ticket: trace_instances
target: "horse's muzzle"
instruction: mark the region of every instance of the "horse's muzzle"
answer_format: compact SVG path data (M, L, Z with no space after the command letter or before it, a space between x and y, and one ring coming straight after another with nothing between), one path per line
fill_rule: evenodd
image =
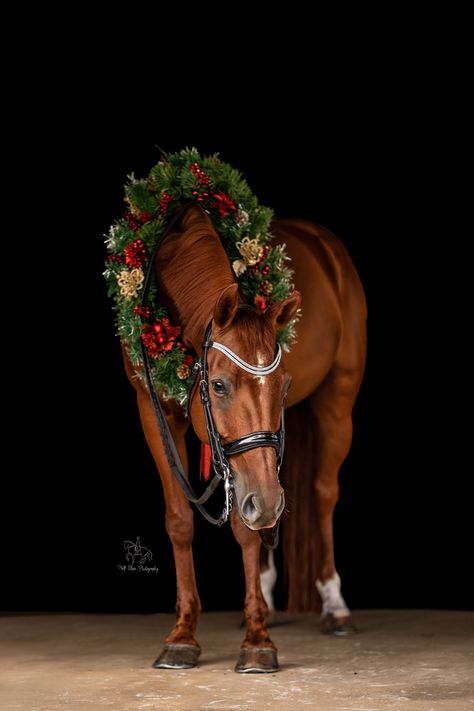
M284 510L285 500L283 489L276 498L275 504L269 507L263 496L259 495L255 492L251 492L246 494L239 506L240 517L245 525L252 530L256 530L273 527L276 523Z

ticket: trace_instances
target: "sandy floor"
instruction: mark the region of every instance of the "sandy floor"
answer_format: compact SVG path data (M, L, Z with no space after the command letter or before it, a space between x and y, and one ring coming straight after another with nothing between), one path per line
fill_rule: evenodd
M198 637L203 650L199 668L180 671L152 669L150 665L160 650L161 641L172 624L171 615L9 615L0 617L0 710L36 711L116 709L121 711L162 709L168 711L199 710L274 711L305 708L321 711L378 711L382 709L413 711L474 711L474 613L437 611L358 611L354 616L360 632L351 636L335 638L320 635L317 617L280 614L271 635L278 646L281 672L267 675L238 675L233 670L242 636L239 613L207 613L202 616Z

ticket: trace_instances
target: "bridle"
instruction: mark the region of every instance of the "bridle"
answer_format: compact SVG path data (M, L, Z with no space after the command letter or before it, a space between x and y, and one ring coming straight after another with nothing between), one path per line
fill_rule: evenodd
M187 413L190 419L190 405L196 383L200 372L199 389L201 403L203 407L214 475L203 494L198 497L190 483L183 466L172 434L153 383L148 353L142 339L141 349L145 379L153 406L169 466L187 498L210 523L220 526L227 521L232 509L233 489L233 480L232 471L228 458L259 447L274 447L277 455L277 473L279 473L283 459L285 438L284 409L284 401L281 410L280 427L278 432L258 431L244 435L224 445L214 422L209 394L208 350L213 348L221 352L236 365L248 373L261 377L271 374L278 368L281 358L281 347L277 345L277 353L272 363L268 366L252 365L242 359L228 347L211 339L212 333L212 319L205 332L200 359L194 364L188 389ZM151 256L143 286L141 306L145 306L151 282L151 277L156 255L163 239L177 220L183 210L179 210L157 243ZM212 517L203 506L217 488L221 481L224 481L225 502L223 511L218 518ZM270 532L270 542L263 532L259 530L262 540L267 548L275 548L278 543L278 522ZM253 308L247 304L240 304L238 308Z
M188 392L188 417L190 417L190 406L194 388L200 372L199 388L201 403L204 410L205 420L211 454L211 461L215 474L223 477L226 500L224 511L222 515L222 522L226 521L232 506L232 473L228 458L235 455L261 447L273 447L277 454L277 473L279 473L283 458L285 437L284 416L284 403L281 410L280 427L278 432L266 431L258 431L246 434L224 445L216 427L212 413L209 392L209 375L207 358L209 349L213 348L223 353L226 357L243 370L255 376L263 377L272 373L278 368L281 358L281 347L277 345L277 353L272 363L267 366L252 365L243 360L228 347L211 339L212 331L212 320L206 330L202 346L201 357L194 365ZM239 308L253 308L246 304L240 304Z

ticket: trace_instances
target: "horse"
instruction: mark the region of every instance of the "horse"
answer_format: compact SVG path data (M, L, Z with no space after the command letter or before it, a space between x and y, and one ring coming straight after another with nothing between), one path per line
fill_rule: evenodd
M333 514L338 497L338 471L350 449L352 433L352 410L364 373L366 346L366 303L360 279L346 249L334 235L324 228L302 220L276 220L271 224L275 243L285 245L293 267L295 289L286 299L263 310L240 307L245 300L213 222L200 206L192 203L182 210L162 241L154 259L154 270L161 299L175 322L181 325L183 343L201 357L211 321L213 341L222 347L206 348L208 392L215 426L223 443L233 442L247 432L268 434L282 427L282 406L288 411L285 468L290 474L285 482L290 509L284 551L289 562L289 609L305 609L321 596L323 616L341 626L351 615L342 596L334 559ZM246 586L244 611L246 630L235 669L239 672L275 672L278 668L277 650L266 627L269 611L262 594L260 580L260 533L275 528L285 507L285 493L278 475L278 448L265 444L233 454L231 461L235 502L229 518L233 533L241 548ZM192 557L193 510L172 472L150 395L123 349L126 374L135 390L143 432L161 478L166 506L165 525L173 547L177 585L176 620L154 665L158 668L187 668L197 665L201 649L195 637L201 607ZM205 409L200 401L198 386L189 393L189 418L177 401L159 398L182 463L187 467L185 435L191 423L201 443L209 443ZM303 305L296 344L276 362L276 332L290 323ZM301 538L300 515L306 523L305 535ZM269 374L255 375L270 363ZM255 364L245 369L238 363Z
M148 560L151 561L153 557L152 552L147 548L141 545L140 541L140 537L137 537L136 542L128 541L124 541L124 548L126 552L125 556L127 561L134 564L135 560L135 556L139 558L139 563L141 564Z

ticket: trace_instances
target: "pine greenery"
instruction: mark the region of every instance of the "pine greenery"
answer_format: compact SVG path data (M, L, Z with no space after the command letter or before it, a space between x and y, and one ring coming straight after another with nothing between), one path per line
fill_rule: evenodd
M131 174L125 187L125 199L129 210L112 225L105 241L109 253L104 274L107 283L109 296L114 300L117 330L132 363L141 378L141 340L146 332L155 337L154 328L162 329L166 342L161 346L153 341L150 352L154 383L161 396L174 399L184 405L186 399L191 357L175 335L176 330L170 325L165 309L160 304L156 283L152 283L147 300L146 313L140 313L142 281L147 268L147 261L176 208L195 199L210 216L237 275L242 292L250 302L261 308L282 300L290 294L293 288L284 247L271 245L270 224L273 212L260 204L239 172L219 159L218 155L202 156L193 148L179 151L156 164L145 179L137 179ZM295 336L295 321L277 333L277 338L283 349L288 350ZM250 239L257 258L253 261L237 244Z

